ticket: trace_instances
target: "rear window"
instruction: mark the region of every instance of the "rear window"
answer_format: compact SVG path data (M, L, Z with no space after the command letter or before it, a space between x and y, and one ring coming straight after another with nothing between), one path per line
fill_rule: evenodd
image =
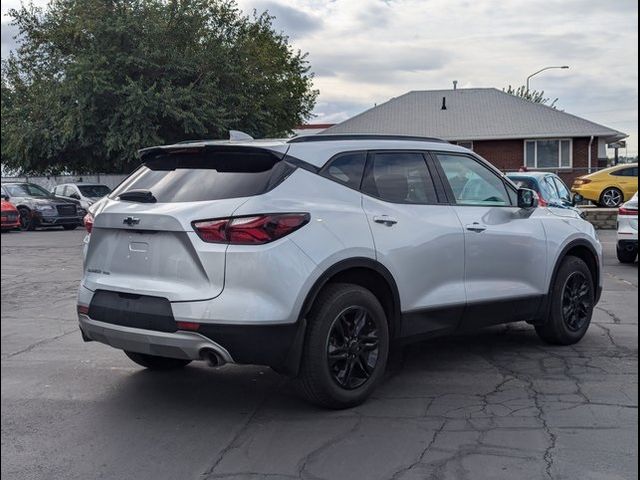
M528 178L516 177L507 177L519 188L524 188L536 191L538 191L538 187L536 183L533 179Z
M272 189L288 176L295 168L274 154L257 149L215 150L200 149L162 152L148 160L112 192L111 197L115 198L130 190L146 190L151 192L157 202L166 203L204 201L260 195Z

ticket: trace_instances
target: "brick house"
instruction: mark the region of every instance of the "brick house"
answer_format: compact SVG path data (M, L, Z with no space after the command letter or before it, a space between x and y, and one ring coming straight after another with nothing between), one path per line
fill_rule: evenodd
M544 170L557 172L569 184L578 176L606 165L606 144L625 138L626 134L567 113L511 95L493 88L474 88L468 89L421 91L412 91L390 100L323 131L327 133L399 134L438 137L471 149L504 171L518 170L525 164L529 170Z

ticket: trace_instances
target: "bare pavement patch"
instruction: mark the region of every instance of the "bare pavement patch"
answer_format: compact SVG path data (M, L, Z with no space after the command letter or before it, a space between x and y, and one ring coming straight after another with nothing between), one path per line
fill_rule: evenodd
M75 318L75 294L81 271L82 232L52 231L2 234L2 477L15 479L86 478L123 479L260 479L264 478L345 479L494 479L539 478L596 480L637 478L638 334L637 265L619 265L615 258L615 232L600 232L605 248L605 290L586 338L573 347L553 347L541 343L530 326L519 324L490 328L476 334L431 340L394 351L385 382L363 406L343 412L315 409L294 395L289 381L267 368L228 366L214 370L196 363L181 372L152 373L142 370L117 351L96 343L82 343Z

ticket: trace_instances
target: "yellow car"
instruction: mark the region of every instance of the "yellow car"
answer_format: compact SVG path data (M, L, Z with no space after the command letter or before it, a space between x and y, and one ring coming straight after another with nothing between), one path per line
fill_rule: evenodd
M572 187L573 192L579 194L586 199L597 203L603 207L614 208L631 199L638 190L638 163L633 164L623 164L612 167L587 175L579 177L575 179Z

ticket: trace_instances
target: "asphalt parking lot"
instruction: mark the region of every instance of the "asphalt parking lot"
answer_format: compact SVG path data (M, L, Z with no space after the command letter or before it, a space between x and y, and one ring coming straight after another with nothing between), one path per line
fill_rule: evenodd
M289 382L267 368L228 366L213 370L199 362L180 372L151 373L137 367L120 352L97 343L82 343L75 315L75 294L81 274L82 230L2 234L1 244L2 408L2 477L9 479L290 479L543 479L637 479L638 423L638 265L620 265L615 258L615 231L600 232L606 250L605 291L586 337L575 347L551 347L541 343L530 326L519 324L492 328L473 335L439 339L409 346L395 352L384 384L366 404L348 411L324 411L308 405L294 394Z

